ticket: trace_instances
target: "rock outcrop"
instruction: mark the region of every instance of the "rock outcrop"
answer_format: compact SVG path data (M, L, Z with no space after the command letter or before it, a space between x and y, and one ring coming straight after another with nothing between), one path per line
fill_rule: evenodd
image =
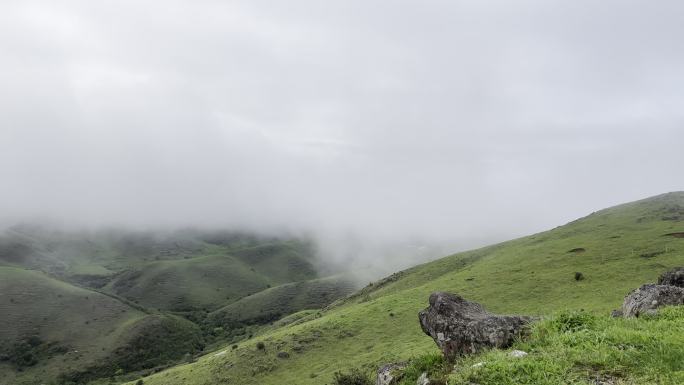
M658 284L661 285L678 286L676 287L684 288L684 267L679 267L664 273L659 277Z
M526 316L500 316L489 313L478 303L468 301L457 295L443 292L434 292L429 299L430 306L419 313L419 318L422 329L427 335L431 336L442 352L447 360L451 361L459 355L479 352L484 349L493 347L502 348L509 347L517 337L526 332L528 324L534 319Z
M669 306L684 305L684 288L668 285L646 284L628 294L625 298L623 303L622 312L625 317L637 317L644 314L654 314L660 306Z

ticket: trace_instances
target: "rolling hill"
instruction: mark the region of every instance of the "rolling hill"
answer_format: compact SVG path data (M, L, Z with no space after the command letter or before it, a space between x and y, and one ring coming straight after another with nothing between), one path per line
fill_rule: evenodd
M368 286L321 312L303 315L299 321L272 328L235 348L227 348L204 356L196 362L179 366L144 378L145 385L274 384L329 384L336 371L359 367L367 373L373 372L380 364L405 360L437 352L432 340L423 334L417 321L417 312L426 306L429 293L436 291L451 291L483 304L491 311L498 313L517 313L547 316L563 310L581 310L604 319L610 310L619 307L626 293L646 282L654 282L660 273L684 262L684 193L676 192L606 209L549 231L475 250L456 254L400 272ZM626 322L617 326L606 325L613 330L612 338L623 337L643 327ZM584 375L580 368L568 367L568 374L578 378ZM683 363L673 362L669 370L684 371ZM656 327L664 329L682 324L670 324L665 321ZM626 377L641 375L626 368ZM581 272L585 279L575 280L575 272ZM669 376L662 383L678 383ZM655 340L656 346L671 346ZM586 376L580 383L591 383Z
M320 278L314 266L314 253L309 242L228 232L187 230L172 232L142 232L115 230L87 231L67 231L41 226L22 225L13 227L0 236L0 385L31 384L39 380L44 384L82 383L132 372L146 373L182 359L186 361L208 345L238 341L277 318L306 309L322 307L352 291L352 285L342 277ZM239 318L205 320L210 312L235 304L247 315L260 315L255 318Z
M230 253L222 248L212 247L204 251L205 255L187 259L151 262L138 269L128 270L117 276L102 289L148 307L174 311L215 310L221 306L267 289L274 285L317 278L311 255L307 253L305 246L288 243L278 243L252 247Z
M38 379L46 381L85 381L89 379L112 375L118 370L131 371L154 366L182 357L185 353L198 351L203 345L199 328L190 322L174 316L148 313L109 296L89 290L76 287L49 277L40 272L8 267L0 267L0 353L3 357L0 363L1 384L35 384Z
M228 325L232 323L247 324L255 324L274 321L279 319L286 315L303 310L312 309L320 309L352 292L356 285L344 276L339 276L285 284L265 290L239 300L210 313L207 318L208 322L215 326Z

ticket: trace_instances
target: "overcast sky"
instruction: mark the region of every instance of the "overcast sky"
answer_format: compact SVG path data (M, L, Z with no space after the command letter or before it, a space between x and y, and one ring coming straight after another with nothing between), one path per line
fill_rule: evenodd
M183 226L188 225L225 226L310 232L323 239L450 243L466 246L523 235L553 227L606 206L684 188L684 1L504 1L319 1L92 1L1 1L0 10L0 211L6 222L44 216L69 223Z

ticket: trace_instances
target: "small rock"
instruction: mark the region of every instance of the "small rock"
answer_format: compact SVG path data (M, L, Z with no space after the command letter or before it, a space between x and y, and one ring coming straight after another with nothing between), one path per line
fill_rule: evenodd
M401 370L405 369L407 365L406 363L394 363L385 365L378 369L377 374L375 385L392 385L396 384L399 379L399 375Z
M429 385L430 383L426 372L423 372L419 378L417 380L416 385Z
M617 378L614 377L609 375L595 374L590 377L590 383L594 385L616 385L618 382Z
M472 364L472 368L478 368L483 367L485 363L483 362L479 362L477 363L473 365Z
M616 309L611 311L611 317L615 318L619 318L623 317L623 311L620 309Z
M289 358L290 356L291 355L287 352L285 351L281 351L277 353L277 357L283 359Z
M527 356L528 354L527 352L519 350L514 350L509 353L509 356L516 358L521 358Z

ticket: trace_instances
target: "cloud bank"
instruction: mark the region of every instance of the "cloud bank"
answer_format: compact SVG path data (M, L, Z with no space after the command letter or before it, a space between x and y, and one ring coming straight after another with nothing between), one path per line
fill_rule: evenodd
M682 188L684 131L684 3L677 1L358 1L67 1L9 1L0 3L0 207L5 223L38 217L89 225L230 227L312 234L325 244L324 253L331 259L369 259L391 243L419 255L422 245L466 247L546 229L608 205Z

